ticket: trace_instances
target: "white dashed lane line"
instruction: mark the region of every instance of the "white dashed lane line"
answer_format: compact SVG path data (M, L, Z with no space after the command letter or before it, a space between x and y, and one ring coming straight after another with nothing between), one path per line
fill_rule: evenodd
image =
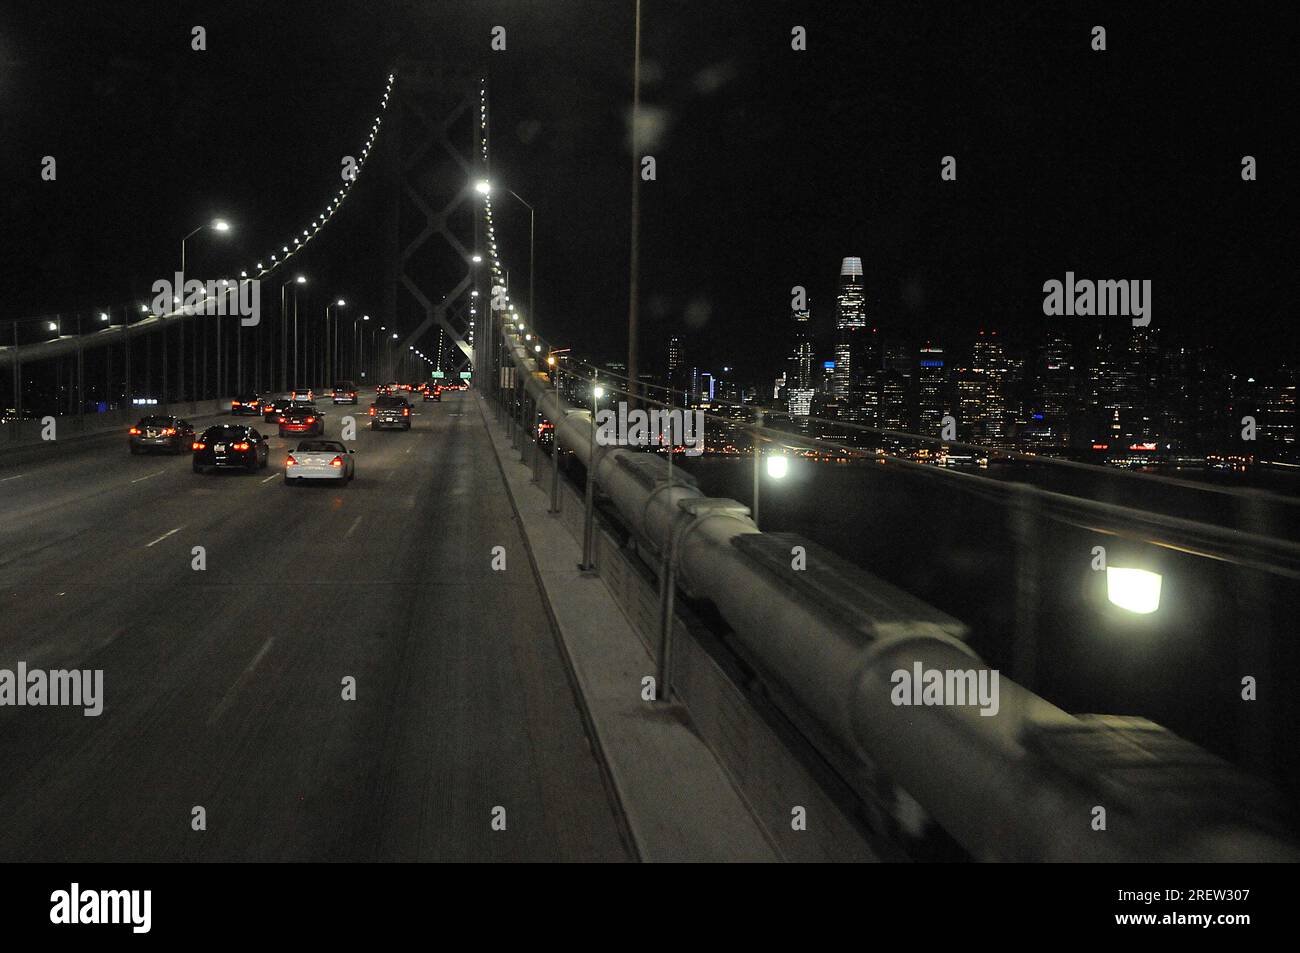
M181 531L185 527L184 526L173 529L147 544L145 548L150 548L169 537Z
M166 470L161 470L154 473L130 481L131 484L135 484L167 472Z

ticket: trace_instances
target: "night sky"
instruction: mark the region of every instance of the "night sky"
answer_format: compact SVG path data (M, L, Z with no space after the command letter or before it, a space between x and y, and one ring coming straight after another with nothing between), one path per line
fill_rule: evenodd
M820 339L829 345L839 259L863 257L871 316L958 345L986 326L1027 342L1043 324L1041 283L1073 269L1080 277L1152 279L1154 324L1175 340L1218 345L1238 369L1260 372L1298 354L1291 284L1296 242L1282 228L1294 215L1294 152L1294 14L1283 4L1188 5L665 2L643 4L644 99L659 180L643 185L643 363L659 370L668 333L683 332L692 362L736 365L743 379L768 380L783 359L791 285L807 286ZM218 272L256 261L307 224L339 186L339 157L358 153L397 55L456 59L488 74L492 88L494 176L537 206L537 324L550 340L605 359L623 355L627 303L632 17L631 0L278 4L265 2L6 5L0 20L0 281L4 318L121 304L176 268L180 236L216 214L237 224L230 238L201 234L190 243L191 271ZM344 295L372 313L380 306L378 176L363 177L350 201L301 261L320 297ZM504 198L498 207L503 254L518 288L527 268L527 213ZM507 26L508 52L489 52L492 25ZM792 25L808 27L809 52L790 50ZM958 182L940 182L940 158L957 157ZM190 51L189 28L206 26L208 51ZM1259 181L1240 180L1242 155L1258 158ZM41 156L58 158L58 181L40 181ZM1090 50L1092 25L1107 27L1108 51Z

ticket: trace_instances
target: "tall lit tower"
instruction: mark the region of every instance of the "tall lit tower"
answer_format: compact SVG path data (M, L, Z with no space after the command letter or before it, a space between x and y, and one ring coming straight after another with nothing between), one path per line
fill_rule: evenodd
M836 363L833 381L833 396L842 401L850 399L855 385L862 381L868 369L865 365L864 341L867 328L862 260L858 257L847 257L842 260L839 292L837 296L837 339L835 355Z
M813 387L813 343L810 310L793 312L793 336L786 374L787 387L803 389Z
M927 343L920 348L918 362L917 412L919 433L937 437L942 427L942 419L948 411L948 380L944 349L938 345Z

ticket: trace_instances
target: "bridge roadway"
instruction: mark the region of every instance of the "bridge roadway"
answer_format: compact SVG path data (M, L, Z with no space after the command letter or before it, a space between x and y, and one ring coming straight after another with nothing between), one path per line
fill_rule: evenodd
M629 857L615 805L603 783L482 421L465 393L420 405L411 432L370 432L358 406L357 479L350 486L287 488L280 477L289 440L271 437L271 466L256 474L194 475L188 457L129 456L124 436L58 448L18 464L0 459L0 669L103 669L105 708L98 718L74 708L0 707L0 860L615 860ZM507 550L507 571L492 571L489 554L498 544ZM206 547L207 571L191 569L191 548ZM356 701L341 700L344 676L356 677ZM351 407L330 408L330 437ZM193 807L206 810L206 831L192 831ZM506 830L491 829L495 806L505 807Z

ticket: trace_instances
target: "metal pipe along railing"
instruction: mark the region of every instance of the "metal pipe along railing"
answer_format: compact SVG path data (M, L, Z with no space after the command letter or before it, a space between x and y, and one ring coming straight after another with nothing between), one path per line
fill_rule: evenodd
M1271 789L1147 721L1076 717L1001 676L998 712L990 717L962 705L900 706L891 699L895 672L988 670L961 638L965 627L907 594L856 570L835 566L828 587L790 569L788 552L799 537L762 535L740 503L706 498L689 480L670 478L671 467L656 455L596 444L593 412L570 406L549 382L517 335L502 327L503 350L540 415L553 422L555 447L570 450L588 469L637 538L672 561L659 564L687 594L713 602L742 648L847 750L904 790L977 860L1252 860L1297 858L1274 816ZM1125 765L1148 748L1142 774L1125 773ZM835 611L837 592L851 596ZM1098 829L1098 807L1108 820Z

